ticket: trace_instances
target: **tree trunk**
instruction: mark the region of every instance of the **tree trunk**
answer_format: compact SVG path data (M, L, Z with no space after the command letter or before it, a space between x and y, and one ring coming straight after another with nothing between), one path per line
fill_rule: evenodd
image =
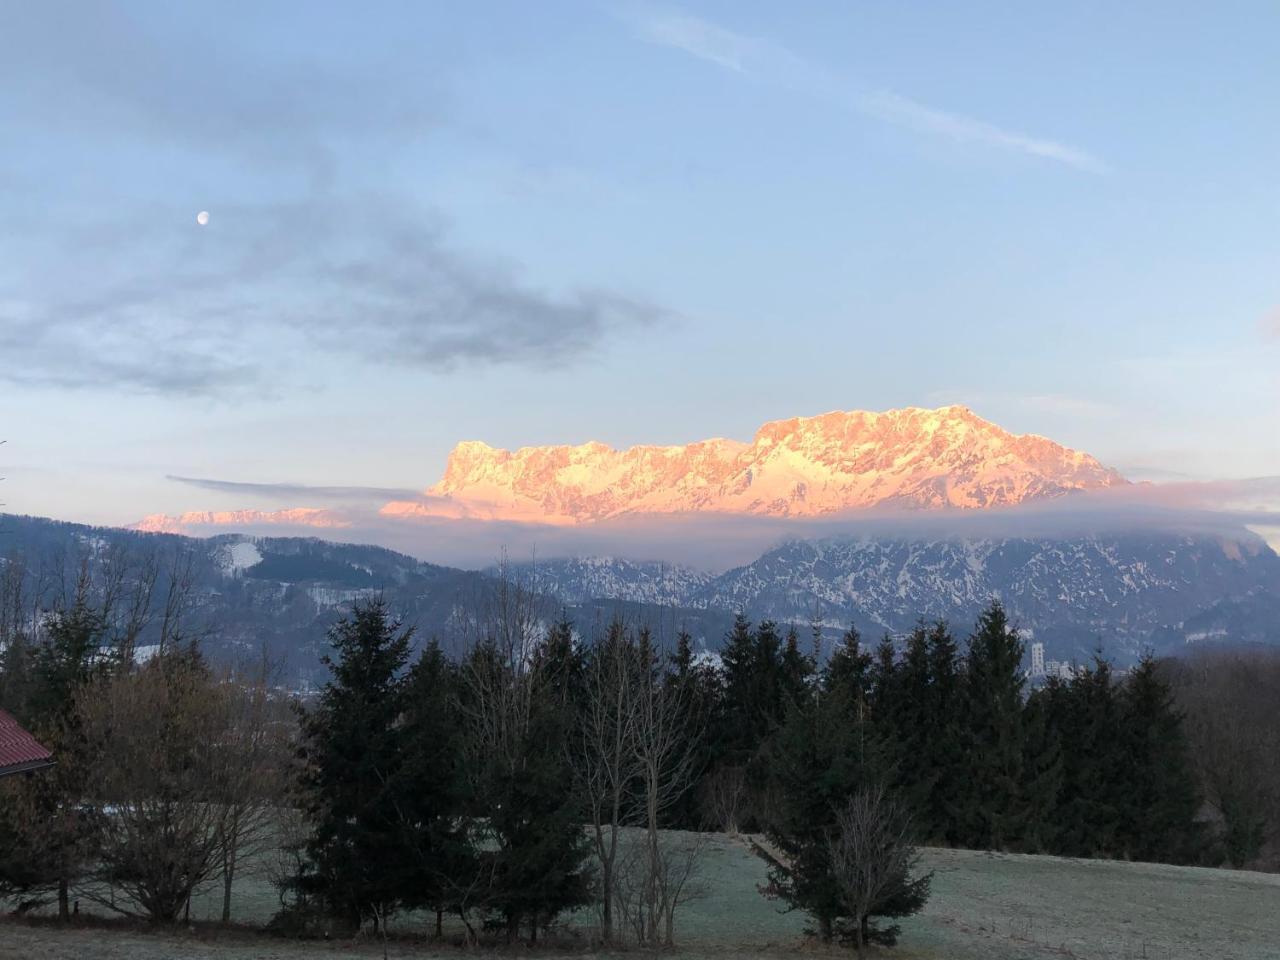
M436 912L435 935L436 939L442 939L443 933L443 909L437 907Z
M612 863L602 862L601 878L602 882L602 904L601 933L604 944L613 944L613 885Z
M231 921L231 900L236 864L236 853L234 843L224 860L223 881L223 901L221 921L225 924Z
M833 926L831 917L823 915L819 919L819 932L821 943L830 943L833 938Z
M69 885L65 876L59 878L58 885L58 916L60 921L68 921L70 917L69 894Z

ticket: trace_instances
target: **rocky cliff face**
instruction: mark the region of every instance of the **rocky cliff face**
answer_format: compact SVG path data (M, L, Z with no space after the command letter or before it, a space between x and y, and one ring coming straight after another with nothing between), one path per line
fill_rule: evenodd
M456 446L441 481L427 490L424 502L395 502L383 508L384 515L446 515L566 524L585 523L627 515L708 512L805 517L878 506L918 509L971 509L1014 505L1128 482L1090 456L1035 435L1013 435L958 405L934 410L910 408L879 413L855 411L776 421L763 425L750 443L716 438L683 446L639 446L619 451L601 443L502 450L472 440Z

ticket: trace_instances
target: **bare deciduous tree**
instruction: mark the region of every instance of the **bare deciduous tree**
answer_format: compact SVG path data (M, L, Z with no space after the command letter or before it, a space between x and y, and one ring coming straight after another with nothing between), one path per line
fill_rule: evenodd
M222 922L230 922L233 886L243 862L261 864L262 856L279 842L280 807L287 785L292 720L288 704L273 695L270 680L273 668L265 652L254 672L225 678L221 686L221 700L228 714L224 722L226 737L221 754L225 768L218 774L223 793L215 798L220 808L220 856L223 887Z
M911 822L906 807L879 785L859 790L837 814L835 827L828 840L831 869L849 917L855 950L861 954L870 934L870 917L875 914L902 915L922 906L928 892L931 875L913 878L912 874L918 864L918 856L911 835Z
M634 814L634 785L641 769L635 748L637 694L636 659L621 622L614 621L592 651L586 667L584 700L571 760L589 818L594 850L599 865L602 940L607 944L615 940L614 911L620 839L623 826Z

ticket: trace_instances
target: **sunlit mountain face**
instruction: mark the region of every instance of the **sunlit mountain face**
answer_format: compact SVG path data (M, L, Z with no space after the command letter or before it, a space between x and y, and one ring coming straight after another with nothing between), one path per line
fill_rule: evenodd
M292 526L336 529L348 527L350 523L332 511L320 508L305 507L266 511L249 509L225 511L192 511L173 516L162 514L150 514L132 527L138 531L156 533L180 533L190 528L217 526L239 527L258 526Z
M1014 435L959 405L933 409L909 408L884 412L849 411L775 421L762 425L750 443L717 438L679 446L637 446L621 451L600 443L503 450L474 441L459 444L452 452L443 478L419 501L388 503L381 512L387 516L445 515L576 525L633 514L719 513L789 517L811 517L870 507L971 510L1059 498L1072 493L1127 484L1125 479L1090 456L1035 435Z
M460 442L452 452L443 477L418 499L389 501L379 511L384 519L459 518L573 526L629 516L701 514L809 518L879 507L923 511L969 511L1054 500L1075 493L1126 485L1129 481L1091 456L1035 435L1014 435L959 405L933 409L908 408L883 412L849 411L775 421L763 425L750 442L718 438L674 446L637 446L620 451L602 443L498 449L479 441ZM211 526L277 525L335 527L344 524L338 513L315 508L299 507L266 512L243 510L148 516L140 529L173 532Z

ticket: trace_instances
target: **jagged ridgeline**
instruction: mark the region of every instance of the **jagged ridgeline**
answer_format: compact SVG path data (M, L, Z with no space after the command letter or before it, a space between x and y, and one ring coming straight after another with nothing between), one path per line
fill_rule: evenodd
M736 612L806 627L816 617L829 637L853 623L869 638L908 631L919 619L948 619L963 633L993 596L1002 600L1028 640L1042 642L1050 659L1085 661L1098 643L1123 663L1147 648L1169 654L1205 643L1280 644L1280 559L1262 540L1243 532L1236 538L1153 533L1042 539L937 539L855 538L796 541L778 546L746 566L714 574L671 564L602 558L540 560L535 568L513 566L541 594L547 619L566 614L586 634L615 616L652 625L663 638L686 628L705 650L718 650ZM326 628L358 598L380 593L425 637L437 636L448 650L465 642L464 616L482 597L495 571L470 571L426 563L388 549L303 538L255 538L233 535L204 539L89 527L34 518L0 517L0 560L26 566L29 589L43 592L42 604L51 609L85 560L99 567L121 553L188 550L196 557L190 627L200 632L209 655L234 660L258 656L264 647L282 664L282 681L299 686L320 677ZM154 625L138 641L143 652L154 640Z

